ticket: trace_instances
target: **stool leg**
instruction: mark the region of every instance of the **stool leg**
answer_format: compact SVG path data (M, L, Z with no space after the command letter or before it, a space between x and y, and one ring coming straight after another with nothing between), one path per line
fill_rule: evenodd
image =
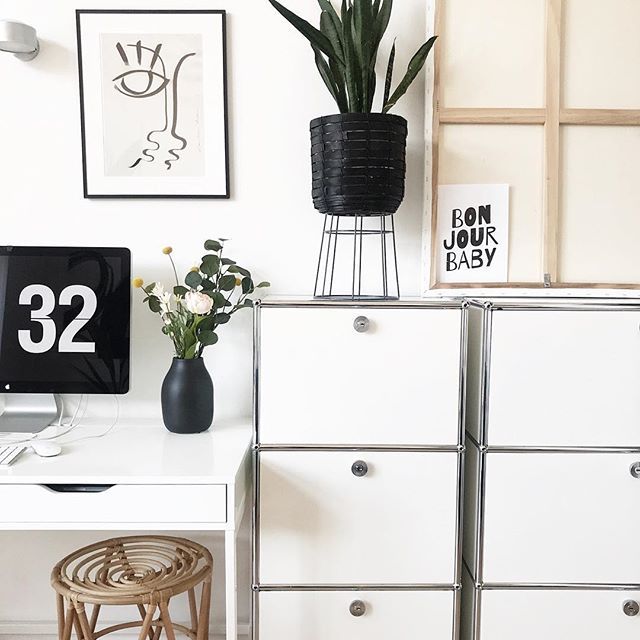
M170 616L168 606L168 602L161 602L159 605L161 614L161 618L164 624L164 629L168 640L176 640L175 632L173 626Z
M146 635L152 640L154 636L152 628L152 624L154 615L156 610L156 605L149 605L147 610L143 617L143 624L139 636L139 640L144 640ZM144 613L144 608L141 604L142 610Z
M138 609L143 620L146 621L148 614L148 610L146 610L142 604L138 604ZM149 640L153 640L153 631L150 625L147 629ZM156 607L154 604L153 607L149 604L149 611L153 611L152 612L151 620L156 609ZM141 638L145 637L142 634ZM143 627L144 629L144 624Z
M162 627L158 625L154 633L153 638L152 640L159 640L162 631Z
M211 593L211 577L203 583L198 629L197 636L197 640L208 640L209 636L209 622ZM236 640L234 639L226 639L229 640Z
M84 605L81 603L76 603L75 608L76 608L77 616L81 630L84 640L94 640L94 636L92 631L86 614Z
M93 634L95 632L98 620L99 613L101 608L101 605L97 604L93 606L91 618L90 623L90 627Z
M65 615L64 611L65 609L63 596L61 594L57 594L56 600L57 608L58 632L58 636L59 640L62 640L64 635L65 621Z
M65 619L65 623L63 632L62 637L61 635L62 640L71 640L71 637L73 629L75 616L75 610L72 604L68 603Z
M194 588L188 589L188 595L190 611L191 621L191 628L194 633L197 633L198 627L198 620L197 607L195 593Z

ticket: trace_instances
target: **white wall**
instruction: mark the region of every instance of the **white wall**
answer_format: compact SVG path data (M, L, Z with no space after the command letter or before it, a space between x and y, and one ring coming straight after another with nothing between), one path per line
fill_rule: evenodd
M169 265L159 249L170 244L185 272L202 255L201 242L208 237L230 237L229 253L258 277L273 282L272 294L308 294L312 291L321 221L310 200L308 123L311 118L336 111L315 69L310 48L274 11L265 0L223 0L213 3L191 0L138 0L133 5L112 0L86 0L79 4L66 0L1 0L0 17L16 19L36 26L41 40L41 55L32 63L23 63L6 54L0 54L0 244L60 244L129 246L134 254L134 273L148 280L170 279ZM228 201L89 201L82 198L81 155L75 22L75 8L120 8L125 5L137 8L225 8L228 12L231 164L232 198ZM0 550L4 574L15 578L0 585L0 620L54 619L53 599L49 597L48 572L54 553L83 543L99 534L1 535ZM401 285L404 296L420 293L421 237L424 149L424 82L416 82L395 111L409 120L407 198L396 217ZM206 357L215 382L217 417L250 413L251 405L250 312L224 330L220 342ZM159 332L156 317L135 303L133 328L132 390L122 403L124 416L159 415L158 389L171 357L169 345ZM389 35L398 37L397 70L403 70L410 56L426 37L426 0L396 1ZM313 0L288 0L288 6L315 22L318 7ZM10 557L28 557L29 578L11 564ZM91 413L108 415L111 406L96 399L91 402ZM220 601L215 608L215 621L220 622ZM247 617L246 604L240 614Z

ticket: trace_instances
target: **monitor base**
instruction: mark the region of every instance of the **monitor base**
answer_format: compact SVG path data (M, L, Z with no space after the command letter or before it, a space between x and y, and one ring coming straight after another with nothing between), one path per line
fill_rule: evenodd
M38 433L54 422L58 414L57 404L53 394L1 394L0 399L0 432L19 433Z

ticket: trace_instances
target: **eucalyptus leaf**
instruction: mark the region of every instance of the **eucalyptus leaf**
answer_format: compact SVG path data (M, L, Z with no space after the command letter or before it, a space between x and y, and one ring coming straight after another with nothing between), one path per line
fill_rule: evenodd
M213 320L215 325L220 325L225 324L229 322L231 318L231 315L227 313L221 312L222 313L217 313L213 316L212 317Z
M215 240L207 240L204 244L204 246L205 250L218 252L222 250L222 245L219 241Z
M154 282L142 288L145 293L150 294L152 294L151 293L155 287L156 283Z
M200 273L196 271L190 271L185 278L185 284L192 289L196 289L201 283L203 279Z
M219 289L223 291L230 291L234 289L236 285L236 277L233 275L226 275L221 277L218 283Z
M218 341L218 337L216 333L212 331L205 331L199 332L198 339L202 345L206 346L215 345Z
M202 262L200 268L201 272L209 276L213 276L220 270L220 266L221 262L219 257L213 254L209 254L202 257Z
M160 302L157 297L153 296L150 296L148 300L149 307L152 312L155 313L160 313L161 309Z
M201 285L200 285L203 292L211 291L215 290L215 283L210 280L211 279L206 278L204 280L203 278Z
M242 290L243 294L251 293L254 289L253 280L249 277L244 277L241 282Z
M184 297L189 290L186 287L182 286L175 286L173 290L174 294L174 295Z
M235 265L236 263L235 261L225 257L224 256L221 260L221 264L224 265Z
M256 288L263 288L270 287L271 285L270 283L266 281L263 281L256 285Z

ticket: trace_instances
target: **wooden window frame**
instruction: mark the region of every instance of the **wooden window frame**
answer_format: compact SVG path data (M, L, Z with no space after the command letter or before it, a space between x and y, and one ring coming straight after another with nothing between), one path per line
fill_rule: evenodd
M564 0L545 0L545 60L544 64L545 104L542 108L440 108L441 57L436 46L434 57L432 141L431 157L432 177L430 198L431 204L430 246L431 250L429 289L492 288L552 288L639 289L640 284L600 283L568 283L559 281L559 233L561 170L561 126L566 125L595 126L640 126L640 109L620 109L562 108L561 99L563 77L562 68ZM441 125L484 125L544 125L543 220L543 245L541 249L543 280L539 282L463 283L438 283L438 172ZM434 32L441 35L444 31L444 6L447 0L435 0Z

